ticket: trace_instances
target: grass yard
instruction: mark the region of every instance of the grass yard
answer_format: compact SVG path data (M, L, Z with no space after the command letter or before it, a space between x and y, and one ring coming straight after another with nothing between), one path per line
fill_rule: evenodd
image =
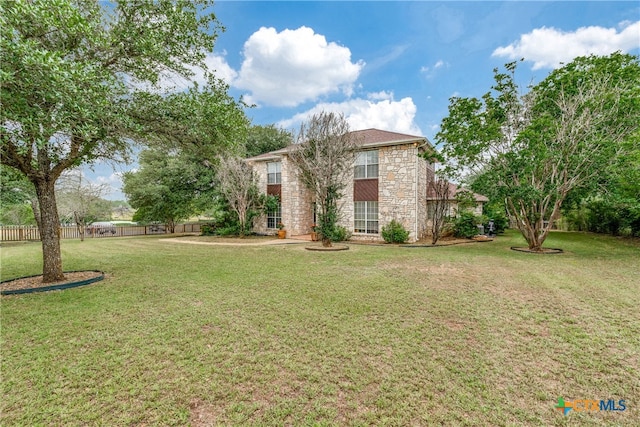
M566 249L563 255L535 255L510 251L509 246L525 244L513 232L492 242L434 248L353 245L348 252L306 252L303 245L228 247L169 243L156 237L62 241L65 270L102 269L109 278L89 286L57 292L1 297L2 394L2 425L44 426L59 425L426 425L587 425L640 426L640 244L632 241L579 233L553 233L545 245ZM42 272L39 243L2 247L2 280ZM578 399L625 399L625 412L571 412L565 416L553 407L561 396L567 401Z

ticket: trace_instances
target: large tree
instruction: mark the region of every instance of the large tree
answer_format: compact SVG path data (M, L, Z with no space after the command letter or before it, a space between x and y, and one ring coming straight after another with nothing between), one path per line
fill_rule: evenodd
M293 137L291 133L274 125L260 126L262 125L254 125L249 127L245 144L246 156L251 157L284 148L293 143Z
M187 219L203 210L203 206L208 202L212 203L214 191L213 183L214 179L213 169L206 166L201 162L185 153L168 153L164 150L156 149L143 150L139 157L139 170L128 172L123 175L123 190L133 208L138 209L132 218L137 221L152 222L158 221L164 223L169 231L173 232L176 223Z
M551 72L549 76L523 95L515 80L516 63L506 64L506 72L494 71L496 84L482 99L452 97L448 115L442 122L441 129L436 138L445 145L443 151L448 160L490 187L485 189L494 197L504 200L510 214L515 217L518 226L532 251L541 251L543 243L559 214L563 203L572 190L590 185L626 152L629 139L637 140L640 123L640 68L637 57L616 53L606 57L593 56L576 58L573 62Z
M292 163L296 166L299 178L305 187L310 190L315 198L318 214L318 229L322 236L323 246L331 246L331 241L336 232L336 228L340 215L340 199L344 196L343 192L349 181L353 179L353 166L356 154L357 140L349 130L349 126L343 115L329 112L324 112L312 115L308 121L302 124L298 136L298 144L291 149L289 156Z
M239 157L228 157L219 157L216 176L219 190L238 219L240 236L244 237L246 233L251 227L251 221L254 214L263 209L266 200L265 195L260 193L256 174L252 166Z
M190 66L204 65L205 55L212 50L219 28L215 15L208 10L213 1L204 0L197 4L188 0L128 1L106 3L95 0L16 0L2 3L0 30L1 61L0 158L2 163L21 171L34 184L39 204L39 223L43 252L43 281L50 282L63 279L63 272L58 231L59 221L54 189L56 181L65 170L103 158L113 159L126 155L131 140L145 136L145 128L131 119L132 103L138 97L133 94L152 86L163 76L171 73L188 76L192 73Z

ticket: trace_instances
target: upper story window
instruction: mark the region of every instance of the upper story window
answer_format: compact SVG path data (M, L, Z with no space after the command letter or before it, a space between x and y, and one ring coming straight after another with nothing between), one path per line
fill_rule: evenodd
M377 178L378 176L378 150L372 150L370 151L364 151L357 153L356 158L354 172L354 179Z
M267 165L267 184L281 184L281 162L268 162Z

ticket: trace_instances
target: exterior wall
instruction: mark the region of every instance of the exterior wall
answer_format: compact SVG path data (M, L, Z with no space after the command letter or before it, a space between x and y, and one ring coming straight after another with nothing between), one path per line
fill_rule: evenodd
M378 148L379 173L378 183L379 230L394 219L402 224L409 233L409 241L413 242L425 236L427 228L427 211L426 200L427 178L427 161L418 156L418 148L410 144ZM344 217L340 223L352 231L354 226L353 187L353 179L345 191L344 208ZM352 239L356 240L377 241L382 241L381 234L354 233Z
M427 178L429 169L434 167L418 155L419 148L411 144L378 148L379 169L378 183L379 230L394 219L402 224L410 232L409 241L413 242L426 236L428 232L427 209ZM283 155L281 160L282 206L282 221L289 236L308 234L313 223L313 198L310 192L297 180L295 168L289 161L287 156ZM341 212L340 224L352 232L354 228L354 205L353 198L354 184L353 174L344 191L344 197L340 200ZM260 191L266 192L267 184L267 161L256 161L252 163L257 173ZM261 233L275 234L276 229L267 229L266 215L262 215L254 221L254 231ZM382 241L381 234L353 233L352 240Z
M267 163L281 161L281 218L288 236L292 236L310 233L313 222L313 207L311 194L300 182L297 178L295 168L289 161L287 155L278 160L256 161L251 163L256 173L258 180L258 187L261 192L266 193L267 189ZM272 234L276 234L277 229L271 229L267 228L267 216L264 214L254 220L253 229L256 233Z
M313 222L313 206L311 193L300 181L297 177L297 173L295 167L285 154L282 159L282 221L287 231L288 236L292 236L310 233Z

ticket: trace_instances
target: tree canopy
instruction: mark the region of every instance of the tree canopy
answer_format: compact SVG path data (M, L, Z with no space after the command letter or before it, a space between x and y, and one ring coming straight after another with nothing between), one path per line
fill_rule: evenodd
M293 143L293 135L289 132L274 125L260 126L262 125L254 125L249 127L245 144L246 156L251 157L284 148Z
M640 67L636 56L615 53L606 57L581 57L554 71L546 78L523 95L515 81L516 63L507 64L505 73L494 69L495 85L481 99L452 97L448 115L442 122L441 129L435 138L444 143L443 152L449 161L458 167L461 173L473 173L478 183L484 183L483 193L503 200L517 223L531 250L539 251L570 192L576 189L595 185L599 177L628 152L630 147L637 146L640 122Z
M191 77L193 67L204 66L204 58L212 49L221 27L210 9L214 2L208 0L194 2L187 0L130 1L103 2L79 0L57 0L37 1L15 0L3 3L0 18L0 40L3 58L0 64L1 101L0 118L0 161L22 173L35 185L41 220L39 224L43 250L43 281L50 282L63 278L58 229L59 221L54 190L56 181L65 170L101 159L121 159L127 157L132 141L154 141L160 129L176 129L176 122L187 123L199 128L216 117L215 126L227 123L223 117L206 114L210 99L227 92L222 86L209 83L211 94L197 97L202 103L186 107L178 101L190 99L191 92L184 96L166 97L170 113L157 117L155 124L143 120L138 112L144 112L145 100L160 99L161 78L173 75ZM204 130L187 132L197 143L199 136L210 135L213 125Z
M204 204L212 202L214 193L213 183L214 177L213 170L186 154L171 153L158 149L149 149L141 152L139 159L140 168L134 172L128 172L123 175L123 191L127 195L130 205L137 210L133 217L135 221L154 222L163 222L172 231L178 221L185 220L202 210Z

